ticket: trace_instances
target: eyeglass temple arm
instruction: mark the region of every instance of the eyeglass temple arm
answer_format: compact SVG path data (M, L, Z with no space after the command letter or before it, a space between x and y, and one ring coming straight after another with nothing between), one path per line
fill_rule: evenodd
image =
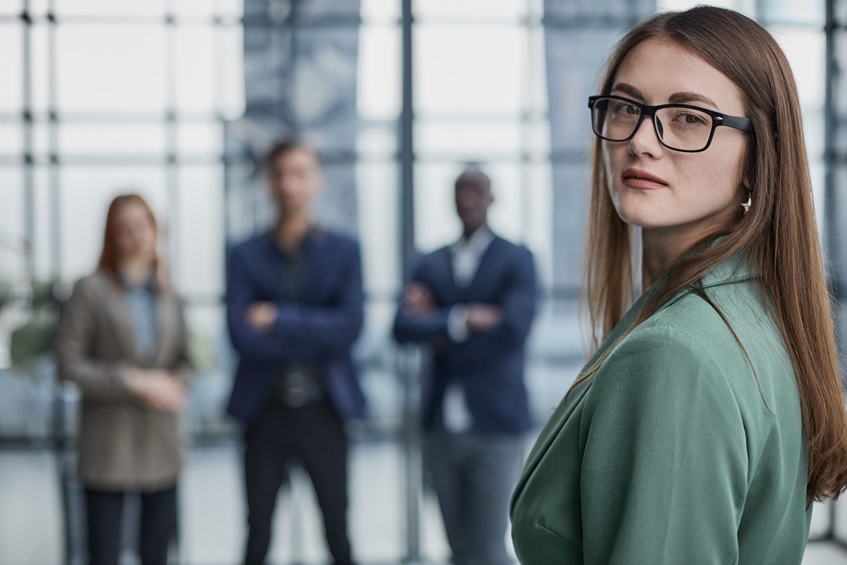
M752 133L753 129L751 120L748 118L723 115L719 118L722 125L723 125L747 132Z

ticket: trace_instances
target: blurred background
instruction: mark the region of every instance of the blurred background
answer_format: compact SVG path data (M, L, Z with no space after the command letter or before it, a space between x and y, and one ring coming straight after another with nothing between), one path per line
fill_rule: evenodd
M319 220L361 239L368 317L355 351L371 407L369 419L352 429L351 519L353 551L362 564L441 562L449 555L437 509L420 471L416 415L419 386L416 351L398 349L390 337L390 326L404 277L418 254L456 240L461 230L453 209L452 182L468 161L478 163L493 179L492 229L526 245L535 252L544 288L544 304L531 338L528 382L539 423L566 392L584 359L576 304L587 206L589 122L586 104L610 49L623 30L654 10L683 9L698 3L677 0L0 0L0 563L15 565L79 562L79 492L71 477L77 390L56 384L49 348L50 329L74 281L96 268L108 203L117 193L138 192L150 202L164 229L162 242L176 287L185 300L201 374L193 388L185 425L192 447L181 485L180 556L186 564L236 563L245 537L237 433L222 411L232 376L232 355L223 318L224 262L227 247L270 222L259 165L265 148L283 131L297 131L318 148L330 186L317 205ZM800 90L821 233L826 246L843 339L847 257L847 0L725 0L712 3L739 10L761 22L774 34L791 61ZM321 525L307 479L296 473L277 516L272 557L275 563L322 563L325 559ZM847 563L847 504L817 507L807 563Z

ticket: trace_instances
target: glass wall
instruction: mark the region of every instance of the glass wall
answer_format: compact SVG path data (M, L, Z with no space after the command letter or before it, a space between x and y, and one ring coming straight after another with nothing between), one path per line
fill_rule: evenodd
M176 286L187 302L190 325L210 358L192 392L188 423L196 446L235 439L235 429L222 413L231 378L232 355L223 321L224 265L227 246L268 224L259 156L277 135L297 130L319 149L330 187L318 207L319 220L361 239L367 300L366 328L355 350L371 407L370 419L354 430L354 537L362 560L387 563L405 556L444 558L446 550L430 498L416 499L420 483L409 452L401 449L413 423L406 417L411 395L389 332L406 265L414 261L402 244L404 194L410 196L414 248L423 253L457 240L460 230L453 203L453 180L468 163L479 164L493 179L492 229L534 251L544 289L545 302L531 338L528 379L538 421L567 390L584 357L576 305L587 198L589 124L585 98L595 90L601 65L621 31L655 9L683 9L697 3L686 0L412 0L409 4L410 51L404 52L402 6L397 0L0 0L0 446L43 446L51 436L55 391L49 357L12 358L10 334L32 319L34 308L52 308L42 283L52 283L56 298L65 298L75 280L93 270L100 250L106 208L113 195L133 191L147 198L162 223L164 245ZM821 229L833 267L833 286L843 298L847 267L847 119L847 0L724 0L715 3L739 10L766 24L784 48L797 74ZM278 526L289 538L306 540L273 554L278 560L322 557L320 534L303 533L319 522L310 498L295 488L289 495L308 518ZM187 557L202 562L204 544L215 536L225 540L225 555L234 555L241 535L188 525ZM232 458L199 448L193 457L201 465L237 472ZM195 500L221 477L206 471L195 476L185 496ZM64 429L73 430L74 390L67 387L59 398L72 415ZM388 500L376 510L357 503L378 495ZM832 523L841 539L847 539L847 518ZM411 139L411 159L403 160L401 138ZM220 496L239 497L238 484ZM238 515L226 527L240 532ZM403 58L411 63L404 85Z

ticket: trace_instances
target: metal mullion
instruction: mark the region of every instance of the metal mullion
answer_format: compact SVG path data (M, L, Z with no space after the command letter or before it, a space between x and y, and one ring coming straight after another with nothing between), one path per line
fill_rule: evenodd
M526 50L524 63L525 75L522 79L524 87L520 90L523 98L522 103L520 123L522 155L528 155L531 137L531 131L530 120L532 105L534 83L535 85L532 61L533 55L533 30L529 23L532 19L533 4L529 2L523 27ZM532 223L532 192L529 188L532 181L531 168L529 164L529 159L522 160L520 177L522 181L521 200L521 224L522 239L525 244L529 242L529 227Z
M176 38L177 28L175 19L173 15L173 0L169 0L166 6L166 14L164 22L166 35L166 63L165 92L166 109L165 136L165 177L168 213L169 233L169 264L172 268L171 275L176 281L180 279L178 271L180 267L179 216L177 138L177 101L176 82L177 78L176 65Z
M47 25L48 55L48 98L48 154L50 158L48 169L48 185L50 197L51 257L51 278L56 283L61 280L62 268L61 245L62 238L61 207L61 182L59 172L58 111L57 46L56 28L58 24L55 16L56 0L48 0Z
M25 0L21 17L22 33L22 78L23 120L22 124L24 173L23 184L25 192L25 249L24 247L27 280L33 281L35 277L34 259L36 231L34 174L33 167L33 124L32 115L33 111L32 76L32 39L31 28L32 22L29 16L29 0Z

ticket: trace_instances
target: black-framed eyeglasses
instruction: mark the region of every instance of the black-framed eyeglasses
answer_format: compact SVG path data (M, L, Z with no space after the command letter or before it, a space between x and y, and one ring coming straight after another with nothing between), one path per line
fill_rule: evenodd
M591 110L593 132L602 139L614 142L628 141L633 137L646 116L651 116L657 136L662 145L672 150L691 153L705 151L711 143L717 126L726 126L753 134L752 122L749 118L732 116L708 109L686 104L668 104L649 106L619 95L589 96L588 106Z

